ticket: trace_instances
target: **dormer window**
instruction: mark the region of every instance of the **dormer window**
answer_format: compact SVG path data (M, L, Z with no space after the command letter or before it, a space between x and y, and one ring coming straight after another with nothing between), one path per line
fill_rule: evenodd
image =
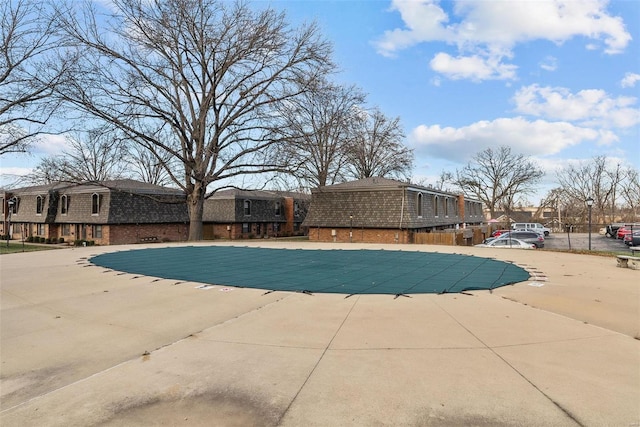
M434 196L434 216L437 217L439 216L439 202L440 204L439 198L438 196Z
M275 216L281 216L282 212L281 202L280 201L276 201L275 204Z
M250 216L251 214L251 201L249 200L244 200L244 216Z
M37 215L41 215L43 211L44 206L45 198L44 196L37 196L36 201L36 213Z
M98 215L100 210L100 195L96 193L92 193L92 215Z
M18 213L20 199L16 197L12 197L14 198L9 199L8 204L9 209L7 210L13 215L14 215Z
M60 211L62 215L66 215L68 212L69 202L69 198L67 195L63 195L62 194L60 203L61 207L61 211Z
M420 219L423 215L423 195L422 193L418 193L417 196L417 215Z

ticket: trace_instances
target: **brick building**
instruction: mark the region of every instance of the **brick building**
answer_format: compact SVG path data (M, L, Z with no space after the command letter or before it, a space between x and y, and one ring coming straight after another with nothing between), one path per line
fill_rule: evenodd
M304 235L304 230L301 225L305 217L311 195L289 192L229 189L219 191L205 201L203 217L203 233L205 239L225 238L230 239L275 237Z
M316 241L385 243L413 243L415 233L422 233L451 228L463 228L469 225L480 225L483 221L482 202L465 199L463 195L444 192L404 182L382 178L368 178L361 180L321 187L312 191L311 204L303 226L308 227L309 240Z
M22 188L4 192L0 203L3 209L3 218L1 234L9 232L14 239L26 239L30 237L39 237L58 240L62 238L66 241L87 240L102 245L124 244L148 241L175 241L186 240L188 231L188 216L183 191L130 180L115 180L96 183L84 183L78 184L60 183Z

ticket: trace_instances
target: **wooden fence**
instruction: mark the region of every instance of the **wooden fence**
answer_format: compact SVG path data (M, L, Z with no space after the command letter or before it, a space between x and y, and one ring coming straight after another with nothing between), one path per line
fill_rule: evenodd
M426 233L413 233L413 242L416 244L430 244L439 245L462 246L470 246L481 243L485 238L489 236L490 232L486 227L474 227L466 229L434 231Z

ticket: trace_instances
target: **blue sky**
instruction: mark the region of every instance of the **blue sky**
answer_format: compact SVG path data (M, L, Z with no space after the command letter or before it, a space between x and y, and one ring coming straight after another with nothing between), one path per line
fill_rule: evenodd
M515 152L531 156L548 173L538 195L530 199L535 204L553 182L557 168L599 155L640 169L640 4L636 1L448 1L264 1L274 7L285 9L293 22L315 19L334 45L336 59L343 71L338 77L341 82L357 84L369 94L369 102L380 107L387 115L401 117L407 136L405 143L416 151L414 180L434 183L442 170L452 171L463 166L476 153L488 147L507 145Z
M407 136L404 142L415 150L414 182L434 183L441 172L459 169L476 153L488 147L507 145L515 152L531 156L548 173L539 193L529 199L535 203L554 182L555 170L569 163L604 155L617 162L640 169L640 2L634 0L614 1L505 1L474 0L468 1L291 0L258 0L254 5L284 9L293 26L311 20L317 21L325 36L334 44L335 58L342 71L334 78L340 82L357 85L367 92L370 106L377 105L387 115L400 117ZM39 156L60 150L62 138L50 138L30 156L14 156L1 159L1 173L21 173L36 164Z

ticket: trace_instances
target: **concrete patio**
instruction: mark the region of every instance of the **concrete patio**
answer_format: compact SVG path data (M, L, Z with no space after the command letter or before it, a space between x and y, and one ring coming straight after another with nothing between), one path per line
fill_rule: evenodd
M552 252L409 245L342 245L337 247L463 253L511 261L530 270L531 280L494 290L440 295L422 294L396 298L386 295L303 294L211 286L198 289L199 283L124 274L91 265L86 259L98 253L145 247L140 244L132 247L90 247L1 256L0 424L4 426L166 425L271 426L397 425L562 426L640 425L640 271L616 268L614 258ZM329 244L253 241L242 245L320 249L336 247Z

